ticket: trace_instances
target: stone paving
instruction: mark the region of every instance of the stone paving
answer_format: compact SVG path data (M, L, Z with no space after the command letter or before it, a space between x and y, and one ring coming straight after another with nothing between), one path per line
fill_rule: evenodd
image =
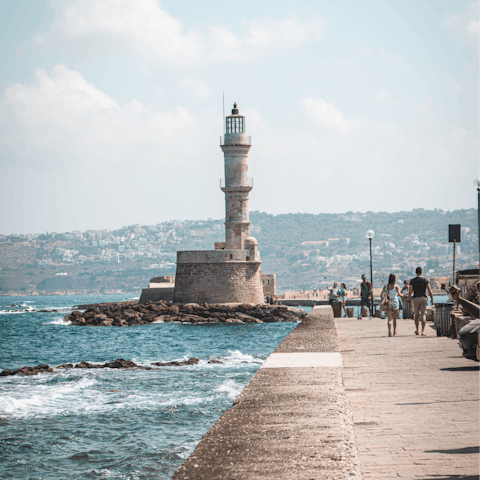
M437 336L432 324L427 323L427 337L415 336L413 320L399 320L398 336L388 337L386 320L375 319L335 319L343 362L343 376L345 389L352 411L359 458L364 479L387 480L397 478L430 480L479 479L479 380L478 363L463 358L457 340Z

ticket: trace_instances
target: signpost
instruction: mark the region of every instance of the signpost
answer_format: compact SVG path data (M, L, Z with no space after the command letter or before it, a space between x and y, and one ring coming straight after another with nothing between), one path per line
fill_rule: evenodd
M461 224L449 224L449 242L453 244L453 278L452 285L456 284L455 280L456 278L456 264L455 266L456 258L456 244L461 242Z
M372 257L372 239L374 238L375 232L372 230L368 230L366 233L366 238L370 239L369 240L370 248L370 272L372 295L372 300L373 298L373 276Z

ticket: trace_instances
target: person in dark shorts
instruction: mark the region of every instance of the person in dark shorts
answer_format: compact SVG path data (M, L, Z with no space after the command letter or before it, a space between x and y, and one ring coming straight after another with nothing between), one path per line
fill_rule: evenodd
M422 328L421 335L426 336L425 330L426 324L426 310L428 303L427 296L427 292L431 299L432 307L434 304L434 300L432 291L428 279L421 276L423 272L422 267L416 267L416 277L410 280L409 290L408 295L411 302L414 313L414 316L416 328L415 334L419 336L420 319L422 323Z
M360 307L358 319L362 319L362 310L364 306L368 307L371 317L372 315L372 304L371 306L372 298L372 291L371 284L366 280L366 276L362 274L362 282L360 286Z

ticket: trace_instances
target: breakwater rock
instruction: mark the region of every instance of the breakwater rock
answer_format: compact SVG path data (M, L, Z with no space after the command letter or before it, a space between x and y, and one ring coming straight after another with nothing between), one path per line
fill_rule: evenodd
M107 368L114 369L161 370L154 367L186 366L199 364L200 360L198 358L192 357L185 361L159 362L154 362L152 367L139 365L131 361L122 359L121 358L111 362L107 362L103 364L94 364L89 362L83 361L76 364L64 364L54 367L57 369L102 369ZM5 370L0 373L0 377L7 376L21 375L25 376L36 375L39 373L55 373L55 369L45 364L32 367L27 366L14 370ZM211 363L223 363L220 361L211 361Z
M0 372L0 376L7 376L20 375L27 376L36 375L39 373L53 373L54 371L52 368L45 364L43 365L39 365L34 367L30 367L26 366L16 370L5 370Z
M297 322L302 320L306 314L303 310L281 305L253 304L242 304L238 305L220 304L205 305L191 304L178 305L165 301L151 302L145 305L127 303L90 305L84 312L77 310L64 317L65 321L69 321L72 325L83 326L114 326L119 327L141 325L153 323L173 322L194 324L211 323L267 323L284 321L289 322Z

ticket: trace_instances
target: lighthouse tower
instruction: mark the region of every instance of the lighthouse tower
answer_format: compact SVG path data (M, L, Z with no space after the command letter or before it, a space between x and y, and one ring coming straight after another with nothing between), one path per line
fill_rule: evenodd
M257 240L250 236L249 205L249 194L253 187L253 182L248 176L248 154L251 147L251 142L245 131L245 117L240 115L235 102L231 115L225 118L225 133L221 143L221 148L224 154L224 167L225 175L221 182L221 188L225 195L225 229L226 235L225 242L217 242L213 251L178 251L174 298L177 303L201 302L214 303L263 303L264 299L260 257Z
M226 240L225 249L244 250L246 241L250 236L249 207L249 193L253 187L253 182L248 176L248 154L251 147L250 137L245 136L245 117L240 115L236 102L232 110L232 114L225 119L225 131L224 140L221 146L224 156L225 179L222 183L222 190L225 194L225 201L226 213L225 218Z

